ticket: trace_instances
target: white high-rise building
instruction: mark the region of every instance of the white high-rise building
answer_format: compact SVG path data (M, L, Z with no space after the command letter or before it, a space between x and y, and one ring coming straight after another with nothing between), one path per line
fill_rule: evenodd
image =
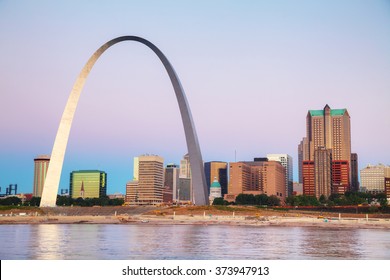
M134 159L134 163L139 163L134 166L134 180L127 183L126 188L126 202L131 205L152 205L161 204L163 201L163 183L164 173L163 162L163 158L155 155L144 155Z
M387 166L382 164L374 165L370 165L369 163L369 165L360 171L361 185L361 190L363 191L376 193L377 192L384 192L385 190L385 177L390 177L390 166Z
M139 175L139 157L134 157L134 161L132 162L134 162L133 171L133 181L138 181Z
M191 170L190 165L189 156L187 153L180 162L180 173L179 177L182 178L187 178L187 179L191 178Z
M283 167L285 168L286 172L285 179L286 185L286 195L287 197L292 195L293 191L293 162L292 157L287 154L267 154L267 159L270 161L276 161L280 162Z

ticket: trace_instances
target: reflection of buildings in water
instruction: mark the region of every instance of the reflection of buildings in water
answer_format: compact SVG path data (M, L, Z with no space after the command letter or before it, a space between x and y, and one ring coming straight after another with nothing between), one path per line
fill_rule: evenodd
M0 249L0 255L5 259L91 259L212 259L222 259L226 260L245 259L285 259L289 260L300 259L389 259L389 250L390 238L387 230L375 229L347 229L303 227L280 227L268 226L262 227L210 225L154 225L150 224L108 225L60 225L56 225L46 225L8 226L12 229L2 231L6 241Z
M160 235L160 231L158 228L154 227L140 225L134 226L134 227L130 225L128 229L126 229L126 234L125 238L127 239L126 244L126 248L122 248L122 250L126 249L126 253L130 259L147 259L151 257L149 256L155 255L161 250L161 246L163 242L162 236ZM120 253L123 254L123 252Z
M62 259L100 259L101 257L97 248L103 248L109 245L99 242L99 225L76 225L72 224L68 225L52 224L45 225L38 225L36 233L36 246L33 259L49 260Z
M299 246L299 240L295 237L300 236L301 228L291 227L287 232L285 227L270 227L266 226L260 228L256 227L252 228L253 227L247 228L244 233L241 227L237 229L239 234L242 234L241 239L243 239L239 243L239 251L244 250L242 253L244 259L286 259L286 256L291 256L292 260Z
M361 253L362 247L357 229L317 228L305 227L307 228L302 228L302 234L299 242L301 251L298 255L302 258L313 259L355 259L364 258Z
M172 238L173 241L166 241L174 243L171 248L166 248L179 258L211 259L284 259L288 256L293 256L298 251L299 245L299 239L296 238L301 234L301 228L292 228L286 233L285 228L271 227L262 228L256 227L235 226L195 225L175 226L173 231L165 238Z
M36 246L33 251L34 255L33 259L50 260L61 259L65 259L65 255L68 250L63 243L63 239L62 235L64 234L64 229L59 229L59 225L53 224L41 225L37 225L35 235L36 233L36 237L32 239L36 241Z
M389 254L390 250L389 237L389 229L359 229L356 233L356 240L359 240L358 248L355 248L355 250L359 250L361 259L367 259L387 260L390 258Z

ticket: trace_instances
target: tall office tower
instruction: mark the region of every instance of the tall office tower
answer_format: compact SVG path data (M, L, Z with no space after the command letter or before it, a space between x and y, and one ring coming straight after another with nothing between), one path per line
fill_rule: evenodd
M262 188L263 192L269 196L272 195L276 195L280 199L283 204L287 196L285 185L286 185L285 178L285 169L279 162L275 161L262 162L262 173L260 182L264 185L260 188Z
M206 181L209 191L211 190L210 188L215 179L218 181L221 186L221 188L222 196L227 193L227 163L225 162L216 161L213 161L209 162L205 162L204 166Z
M33 192L33 196L36 197L41 197L45 180L48 167L50 160L50 156L48 155L38 155L34 160L34 177Z
M369 165L360 171L361 185L361 190L367 192L373 193L377 193L384 192L385 190L385 178L389 178L390 176L390 166L386 166L382 164L377 164L379 165Z
M180 162L180 178L191 178L191 171L189 158L189 154L187 153Z
M315 196L315 174L314 161L306 160L302 162L302 164L303 190L303 195L310 196Z
M385 192L388 202L389 202L390 202L390 176L386 177L385 178ZM390 203L388 203L389 205Z
M322 195L329 197L331 193L332 181L332 155L331 150L324 147L318 147L314 153L314 160L315 182L315 195L318 199Z
M251 187L251 169L249 165L248 165L244 162L230 162L229 165L229 177L228 194L231 195L237 195L244 192L244 191L248 191L253 190Z
M303 165L303 161L308 160L309 160L309 144L307 138L308 137L304 137L298 146L298 163L299 179L299 183L303 184L303 175L302 171Z
M69 194L71 198L80 198L78 197L87 198L100 198L106 196L107 184L107 175L104 171L94 170L82 170L76 171L71 172L70 177L70 183Z
M358 171L358 156L356 153L352 153L351 156L350 171L351 169L351 179L350 190L356 192L358 192L360 187L359 188Z
M330 151L333 161L348 161L349 169L341 169L343 173L343 177L348 176L350 179L351 173L350 168L351 166L351 142L350 121L350 117L346 109L331 109L327 104L323 110L309 110L306 119L306 129L307 135L309 156L307 160L314 161L316 162L315 156L317 149L325 149ZM327 178L329 173L331 173L332 165L328 166L330 171L326 170L326 174L320 175L316 169L320 168L323 170L324 166L314 164L315 174L315 191L325 191L324 185L319 185L317 188L317 179L322 179ZM316 197L318 197L325 193L315 193ZM335 190L339 190L339 188L335 188ZM322 184L319 181L318 184ZM350 186L348 186L347 191Z
M349 166L348 161L344 160L339 160L335 161L332 161L332 193L337 194L343 194L349 190L350 188L350 180L349 175L348 177L350 167Z
M286 192L285 192L287 196L292 196L293 192L293 161L291 156L287 154L267 154L267 157L269 161L277 161L281 163L281 164L285 169Z
M165 169L164 174L164 184L163 201L166 202L172 202L177 200L177 192L179 184L179 174L180 170L178 165L172 164L168 164Z
M332 150L332 156L333 160L346 160L350 163L351 151L351 142L350 121L350 117L346 109L331 109L327 104L323 110L309 110L306 120L307 132L307 137L309 144L309 160L314 160L314 156L315 150L320 147L324 147Z
M229 178L230 176L228 193L225 197L231 199L236 195L241 193L252 194L258 194L277 195L283 202L286 198L285 179L285 169L280 162L274 161L254 161L252 162L245 162L229 163Z
M136 180L131 181L127 182L126 186L125 203L127 205L135 206L138 205L138 181Z
M189 190L188 190L190 198L187 200L192 201L193 199L193 188L192 184L191 167L189 158L189 154L187 153L180 162L180 172L179 177L180 181L180 185L182 189L181 193L182 191L181 197L185 191L186 194L187 192L188 182L189 184ZM184 199L178 198L182 200L186 200L188 199ZM185 198L187 198L186 195Z
M182 201L191 202L192 195L191 194L191 179L187 178L179 178L179 184L177 194L177 201Z
M133 162L133 181L138 181L139 179L139 157L134 157Z
M137 195L137 205L151 205L161 204L163 200L163 179L164 173L163 162L163 158L155 155L144 155L138 157L138 186L134 193Z

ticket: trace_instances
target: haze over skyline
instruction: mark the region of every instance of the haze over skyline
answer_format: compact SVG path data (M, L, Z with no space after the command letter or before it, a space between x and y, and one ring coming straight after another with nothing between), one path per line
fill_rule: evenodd
M287 153L294 158L294 180L298 181L297 168L297 146L306 133L306 114L309 109L322 109L327 103L333 109L346 108L351 117L352 152L358 153L360 170L370 163L390 164L390 152L388 146L390 119L390 3L385 1L197 1L97 1L93 3L74 1L0 1L0 26L2 37L0 48L1 73L0 78L0 185L3 194L7 185L17 183L19 192L32 193L34 157L40 154L50 154L61 116L75 79L92 53L106 41L122 35L134 35L146 38L163 51L177 72L187 96L197 131L204 161L234 161L237 150L237 160L250 160L273 153ZM133 178L133 157L147 153L161 155L166 163L178 163L187 150L180 114L170 81L158 58L146 47L134 42L128 42L113 47L103 55L92 70L80 99L70 136L59 189L69 187L69 175L71 171L83 169L99 169L108 173L108 193L125 192L125 183Z

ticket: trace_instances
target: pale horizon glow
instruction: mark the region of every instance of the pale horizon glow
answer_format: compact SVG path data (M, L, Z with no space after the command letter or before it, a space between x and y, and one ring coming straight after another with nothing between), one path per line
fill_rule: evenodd
M370 164L390 164L390 152L388 146L390 122L390 3L386 1L262 1L99 1L92 3L73 1L0 1L0 28L2 32L0 90L0 185L2 194L9 184L18 184L18 193L32 193L33 183L34 157L41 154L50 154L59 122L72 86L82 67L93 52L105 42L118 36L129 35L141 36L158 46L171 62L181 80L189 102L198 136L204 161L232 161L249 160L269 154L288 154L294 158L294 181L298 181L297 168L297 146L305 135L307 110L322 109L327 103L333 109L347 108L351 118L352 151L359 155L359 170ZM158 59L151 51L135 43L128 42L114 47L106 52L96 64L87 81L78 106L70 136L59 189L69 188L69 173L76 170L97 169L107 172L107 193L125 192L125 184L133 178L133 158L146 153L159 155L164 158L164 163L180 163L180 159L187 153L184 134L178 107L170 81Z

